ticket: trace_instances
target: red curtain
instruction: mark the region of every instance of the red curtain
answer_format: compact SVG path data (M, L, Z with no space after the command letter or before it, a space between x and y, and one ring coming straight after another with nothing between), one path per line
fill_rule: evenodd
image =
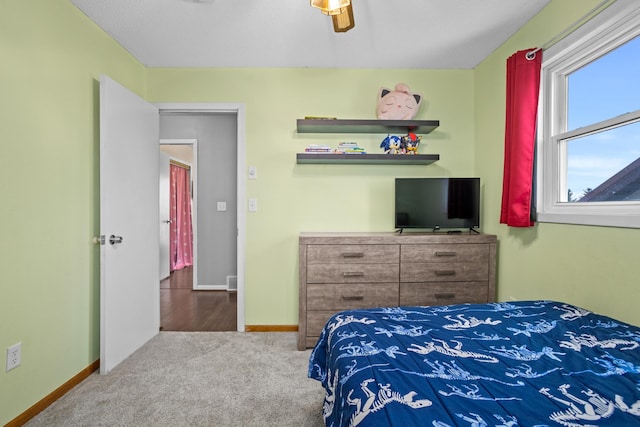
M170 271L179 270L187 266L193 265L193 239L190 182L190 170L171 163L170 171Z
M513 227L529 227L534 225L531 215L535 139L542 56L542 51L537 51L534 55L526 56L532 49L517 52L507 59L507 83L504 166L502 204L500 222Z

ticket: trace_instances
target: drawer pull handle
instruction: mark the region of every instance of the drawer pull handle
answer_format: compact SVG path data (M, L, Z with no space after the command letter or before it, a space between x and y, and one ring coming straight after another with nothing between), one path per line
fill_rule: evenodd
M438 257L453 257L457 255L457 253L455 252L435 252L435 256Z
M343 277L360 277L364 276L364 272L344 272L342 273Z
M455 298L455 294L453 293L438 293L433 296L437 299L453 299Z
M457 273L455 271L451 270L436 270L435 272L436 276L453 276Z
M364 257L364 253L360 252L349 252L345 253L342 253L342 257L345 258L362 258Z
M364 300L364 296L342 296L342 300L345 301L360 301Z

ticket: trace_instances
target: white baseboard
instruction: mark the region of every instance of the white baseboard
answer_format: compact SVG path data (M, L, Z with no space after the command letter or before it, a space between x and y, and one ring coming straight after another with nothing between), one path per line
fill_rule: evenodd
M225 290L226 292L227 288L226 285L200 285L195 287L194 286L194 290Z

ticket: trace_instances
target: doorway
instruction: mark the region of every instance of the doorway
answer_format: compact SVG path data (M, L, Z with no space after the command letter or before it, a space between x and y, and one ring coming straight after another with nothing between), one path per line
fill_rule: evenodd
M198 139L160 139L160 146L160 241L160 323L163 331L237 331L237 294L222 290L200 290L197 281L198 274L197 251L198 222L197 218L198 204ZM184 214L187 218L180 218L180 211ZM189 205L180 208L185 203Z
M245 186L244 167L245 161L244 104L156 104L160 110L160 139L197 139L193 155L197 171L197 184L193 183L198 207L193 209L195 226L198 230L194 235L194 255L195 259L193 271L185 270L185 276L191 275L194 284L189 298L183 298L184 305L194 313L226 312L233 322L225 321L226 326L216 326L222 330L244 331L244 251L245 221L244 204ZM231 276L233 285L237 288L236 292L227 292ZM225 310L232 305L235 310ZM175 280L186 280L182 277ZM210 185L204 189L205 183Z
M178 271L177 278L174 277L174 282L179 283L180 288L198 289L197 275L198 267L197 246L198 226L197 216L198 206L198 172L197 165L198 141L194 139L160 139L159 191L160 233L160 280L167 280L173 272ZM178 214L187 216L188 224L183 221L178 225L177 220ZM188 268L188 274L180 274L179 269ZM181 195L178 185L177 179L182 179ZM180 210L177 205L189 204Z

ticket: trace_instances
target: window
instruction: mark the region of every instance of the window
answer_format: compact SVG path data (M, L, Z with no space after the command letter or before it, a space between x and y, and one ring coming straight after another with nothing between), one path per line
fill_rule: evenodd
M541 97L538 125L537 199L538 221L640 228L640 77L640 6L637 2L619 0L561 42L543 53Z

